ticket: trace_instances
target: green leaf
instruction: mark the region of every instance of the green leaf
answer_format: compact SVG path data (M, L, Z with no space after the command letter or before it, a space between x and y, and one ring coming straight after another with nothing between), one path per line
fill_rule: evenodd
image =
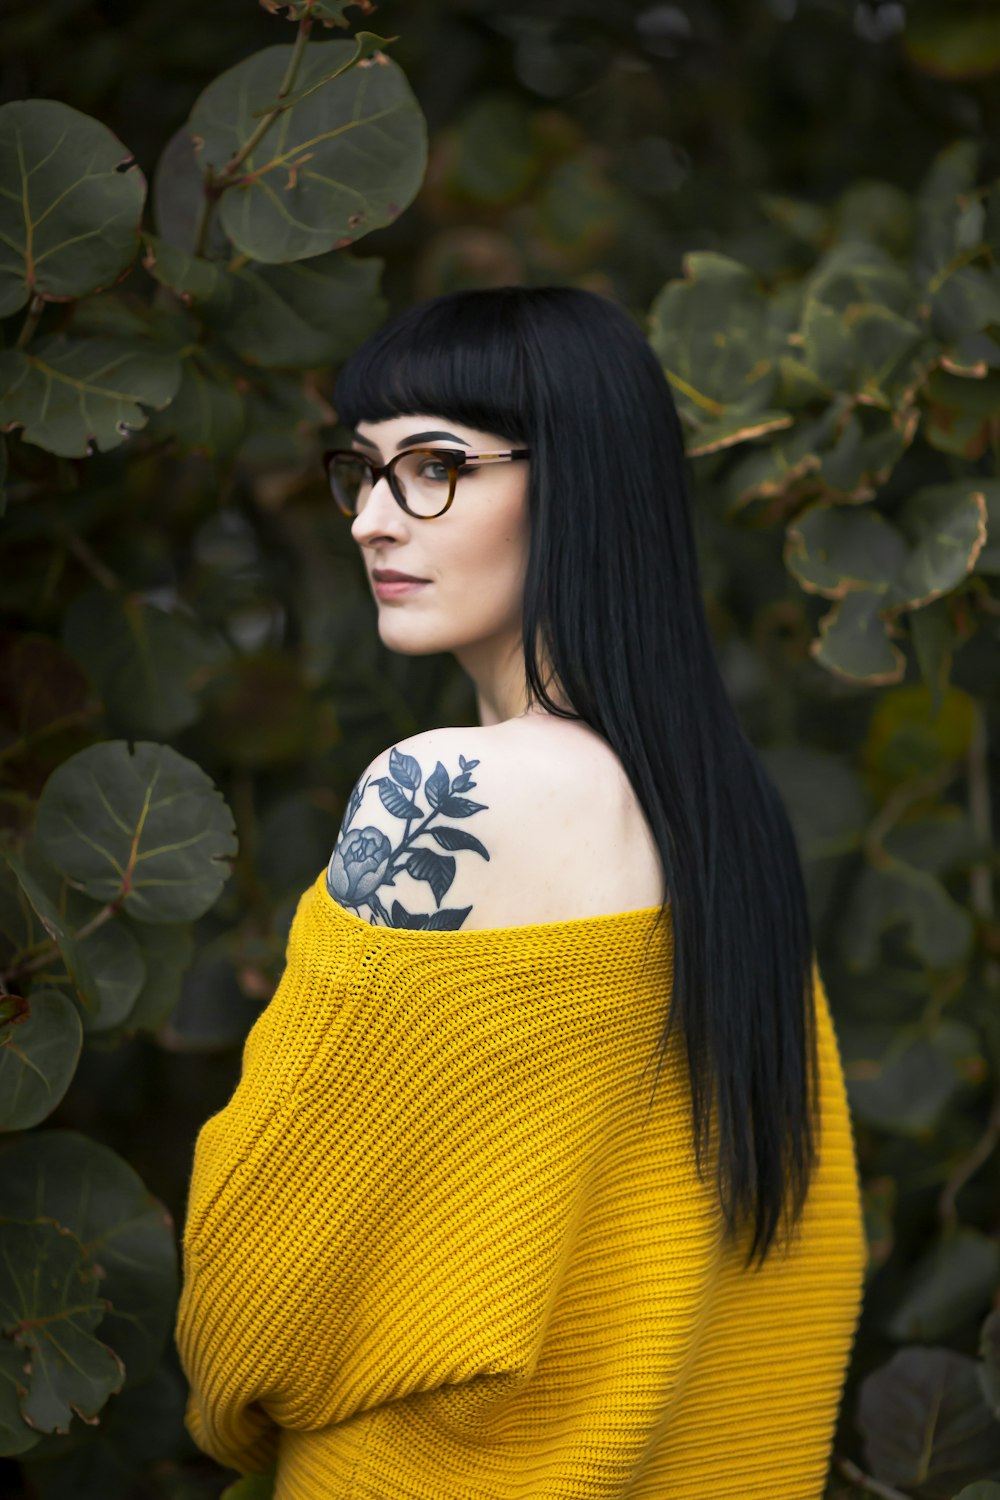
M920 1139L929 1136L958 1091L982 1075L983 1067L978 1040L972 1028L958 1021L943 1020L929 1028L898 1028L884 1053L877 1044L869 1050L860 1035L845 1036L844 1070L852 1110L869 1126Z
M973 927L969 912L953 900L943 885L931 874L894 861L889 868L865 868L852 890L846 910L845 960L860 969L869 969L878 962L880 933L903 923L906 945L931 969L951 969L966 960L972 945Z
M947 1338L960 1330L970 1318L981 1317L990 1304L1000 1282L1000 1246L994 1239L973 1229L963 1228L941 1240L926 1253L909 1277L886 1328L889 1337L901 1341L930 1341Z
M144 1379L158 1364L172 1326L178 1286L177 1251L173 1223L164 1205L151 1195L135 1171L112 1150L73 1131L45 1129L0 1141L0 1179L4 1184L4 1208L12 1216L44 1215L67 1227L104 1273L100 1291L110 1304L101 1327L102 1338L123 1358L130 1382Z
M82 1045L82 1028L77 1009L67 997L57 992L40 989L32 992L27 1001L27 1015L21 1020L0 1025L0 1130L23 1130L40 1123L61 1101L75 1072Z
M197 690L226 655L224 646L187 615L148 605L136 598L95 588L78 595L66 609L63 625L64 648L84 667L103 699L112 728L129 737L143 735L168 736L195 722L201 711Z
M152 415L147 426L147 437L154 444L172 436L177 454L194 455L211 460L230 459L250 430L245 389L247 379L232 368L227 352L214 345L215 353L201 343L187 348L182 360L180 381L175 398L167 409Z
M146 195L146 180L127 147L101 122L59 101L50 99L13 100L0 107L0 242L5 248L0 264L0 317L6 317L24 307L31 295L62 302L86 296L116 282L136 256L139 245L138 232Z
M219 294L226 281L226 269L223 265L189 253L160 236L145 231L142 236L144 248L142 259L143 267L157 282L174 290L189 303L203 301Z
M991 326L1000 325L1000 274L994 269L987 270L974 266L960 266L936 283L931 300L931 322L935 333L947 343L956 343Z
M901 568L907 556L906 544L893 525L872 509L819 504L812 507L787 528L784 556L785 565L807 590L834 598L842 597L851 589L859 588L877 590Z
M1000 1500L1000 1484L992 1481L979 1481L965 1487L955 1496L953 1500Z
M41 1432L67 1432L74 1411L89 1420L95 1417L111 1394L122 1387L125 1367L116 1352L93 1336L93 1331L105 1316L106 1303L98 1293L100 1272L76 1237L65 1227L45 1216L22 1222L11 1217L0 1219L0 1329L24 1356L17 1382L24 1387L18 1403L25 1423Z
M9 1340L0 1336L0 1457L11 1457L24 1454L39 1443L42 1434L28 1426L22 1417L19 1402L19 1393L25 1389L22 1378L24 1354Z
M885 607L885 596L877 590L852 589L820 620L818 640L809 648L816 661L846 681L862 682L871 686L892 684L901 680L905 671L905 656L888 637L883 611Z
M963 1484L989 1477L1000 1477L1000 1424L991 1420L978 1387L975 1361L945 1348L914 1348L899 1350L889 1362L866 1377L860 1388L856 1423L864 1436L866 1467L878 1480L893 1486L917 1487L920 1496L946 1497L954 1495Z
M10 850L0 850L0 855L13 871L24 894L43 927L55 943L66 970L65 979L83 1008L84 1032L99 1032L119 1024L130 1011L145 981L145 966L137 943L122 923L108 921L88 932L100 907L66 885L31 845L22 859ZM64 982L56 970L50 968L46 975L47 983L55 985Z
M891 577L889 601L909 608L916 608L952 591L972 572L986 540L988 516L984 489L972 476L965 479L923 488L910 495L894 512L894 524L903 533L909 548L905 562ZM992 481L993 486L1000 492L1000 483Z
M105 453L121 445L132 433L145 427L148 419L143 407L166 408L180 385L181 365L173 351L145 342L54 335L35 338L26 349L0 349L0 425L23 428L22 439L63 457L86 457L96 448Z
M151 1473L167 1471L190 1452L190 1440L183 1427L186 1388L181 1376L161 1366L151 1378L135 1383L130 1375L123 1392L110 1398L95 1429L74 1422L66 1438L46 1438L30 1456L25 1472L33 1497L43 1500L111 1500L148 1491Z
M375 258L360 260L339 249L287 265L268 265L250 262L227 271L207 298L191 297L193 302L224 343L249 365L267 368L304 369L340 364L383 320L388 306L377 290L384 261Z
M330 84L309 93L310 88L354 57L355 45L344 40L310 44L302 54L295 87L306 96L281 115L243 163L240 183L225 190L217 208L224 230L242 255L270 264L299 260L326 252L392 222L412 200L418 190L426 164L426 129L421 111L400 68L383 54L362 60ZM191 136L200 139L199 160L204 172L220 173L259 126L256 110L266 101L277 98L295 49L291 46L271 46L245 59L215 78L196 101L187 125Z
M751 272L740 263L709 251L687 254L684 279L668 282L654 301L650 314L650 343L666 372L683 420L696 431L725 418L733 407L746 419L768 411L777 382L776 360L770 357L769 307Z
M229 873L225 862L236 853L235 827L226 803L202 769L169 747L139 741L131 748L122 740L91 746L64 763L47 782L38 806L35 839L51 864L96 901L123 902L125 911L141 922L172 923L199 918L213 905Z
M928 380L925 393L926 411L922 431L927 443L940 451L972 460L978 459L989 450L1000 414L1000 373L990 373L979 379L969 379L938 370Z
M146 966L147 979L122 1025L126 1035L141 1031L156 1032L167 1020L179 1001L184 977L193 957L194 943L192 929L188 924L155 925L123 919L138 944Z

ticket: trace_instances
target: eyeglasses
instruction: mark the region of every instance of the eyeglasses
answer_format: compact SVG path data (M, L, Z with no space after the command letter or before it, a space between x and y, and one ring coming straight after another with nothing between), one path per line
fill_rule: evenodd
M424 519L442 514L453 502L458 475L470 465L519 460L529 457L529 450L524 448L488 453L471 454L436 448L411 448L395 455L386 465L380 465L366 455L353 450L334 449L323 452L323 461L333 497L342 513L352 519L359 513L372 488L384 475L395 500L410 515Z

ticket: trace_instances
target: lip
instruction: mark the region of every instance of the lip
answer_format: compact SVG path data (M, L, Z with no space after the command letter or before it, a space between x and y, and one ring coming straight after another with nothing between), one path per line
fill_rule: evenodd
M426 586L427 581L423 580L400 578L386 578L380 579L373 575L373 581L374 591L379 599L391 599L403 596L417 591Z

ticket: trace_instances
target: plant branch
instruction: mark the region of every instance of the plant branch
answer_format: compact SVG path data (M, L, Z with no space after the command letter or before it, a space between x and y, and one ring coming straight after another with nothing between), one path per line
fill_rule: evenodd
M30 300L28 311L15 344L15 348L22 349L29 343L41 318L45 303L43 298L35 293Z
M271 127L274 122L287 108L284 98L291 92L302 61L313 23L311 15L304 15L300 21L291 57L278 93L278 103L261 120L256 128L218 174L209 173L204 185L195 237L194 255L204 256L207 244L210 217L215 204L222 195L239 177L240 168Z
M867 1475L851 1461L845 1458L835 1458L835 1468L855 1487L861 1488L876 1496L881 1500L911 1500L910 1496Z

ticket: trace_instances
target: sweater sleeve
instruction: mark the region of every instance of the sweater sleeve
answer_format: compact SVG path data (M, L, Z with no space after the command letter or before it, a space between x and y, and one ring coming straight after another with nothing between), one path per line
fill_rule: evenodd
M282 1441L351 1423L343 1441L369 1442L368 1420L399 1424L401 1402L440 1392L444 1444L452 1433L457 1474L470 1436L504 1397L533 1374L585 1212L589 1188L614 1131L608 1102L617 1082L604 1054L608 1024L586 997L538 996L519 981L516 954L505 953L477 973L408 953L406 936L320 922L300 904L279 989L247 1038L240 1081L229 1103L203 1126L196 1146L183 1242L184 1278L175 1334L190 1389L186 1423L196 1443L222 1464L248 1474L271 1467ZM678 1313L678 1364L710 1281L716 1250L716 1222L685 1167L683 1228L673 1251L691 1300Z

